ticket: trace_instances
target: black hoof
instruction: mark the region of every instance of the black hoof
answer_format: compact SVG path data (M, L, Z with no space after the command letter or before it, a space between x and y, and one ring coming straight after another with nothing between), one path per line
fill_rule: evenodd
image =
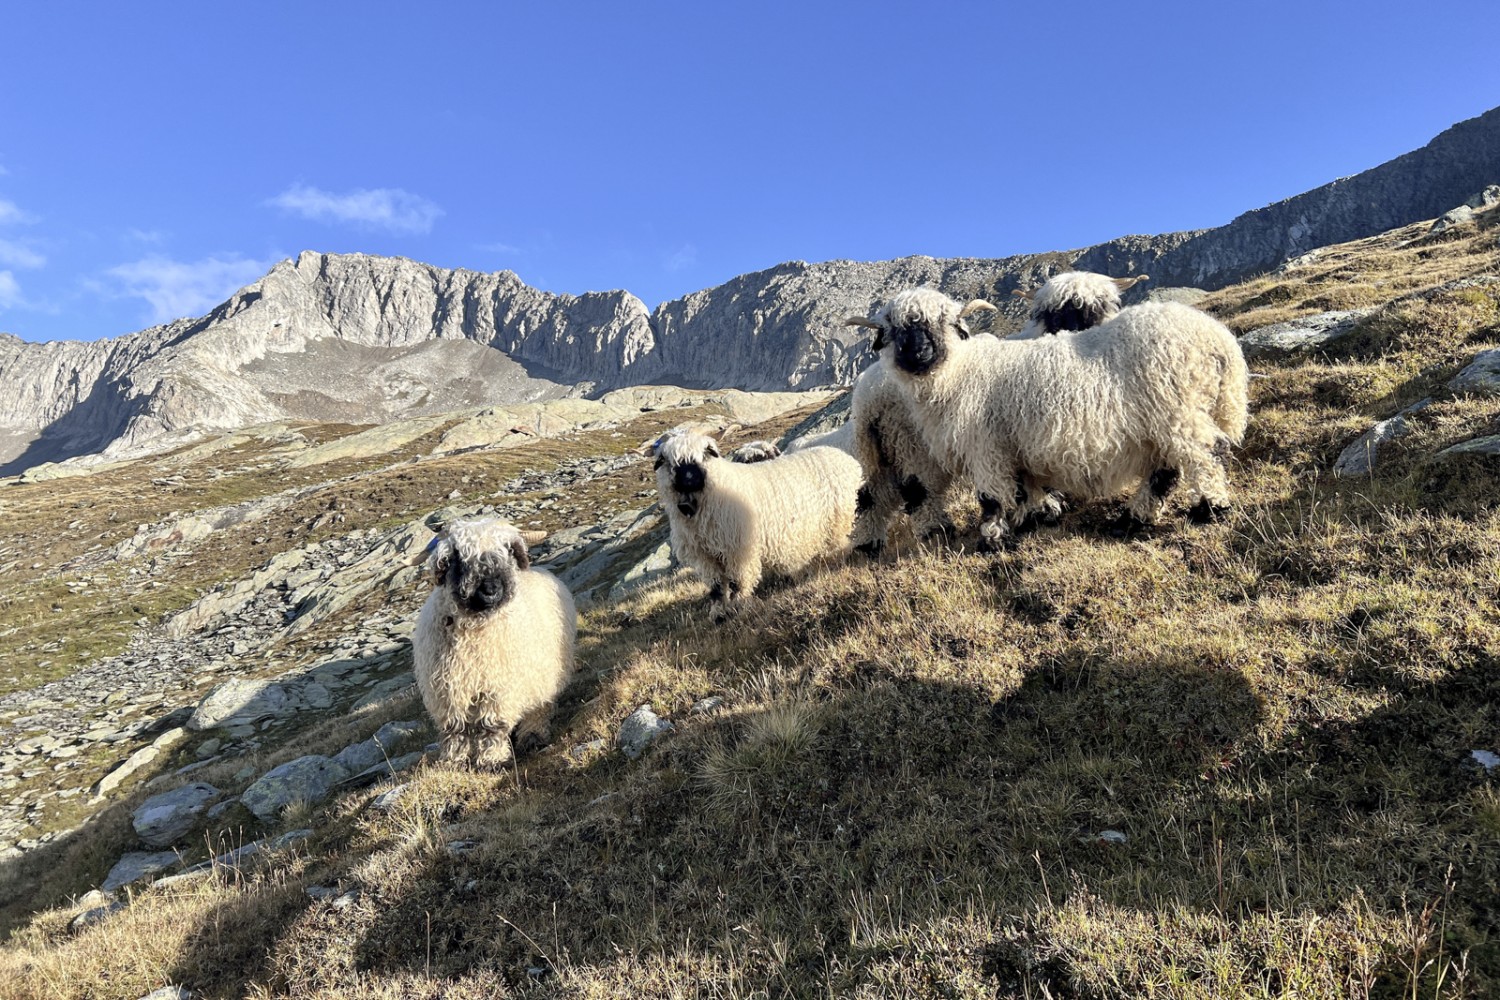
M1222 522L1230 515L1230 508L1226 506L1212 505L1205 497L1189 509L1187 516L1193 524L1203 525Z
M1017 545L1017 541L1013 534L1009 534L992 537L981 534L978 543L978 552L985 554L999 554L1013 551Z
M1110 537L1119 540L1128 540L1150 533L1151 526L1127 512L1122 514L1107 527L1107 533Z

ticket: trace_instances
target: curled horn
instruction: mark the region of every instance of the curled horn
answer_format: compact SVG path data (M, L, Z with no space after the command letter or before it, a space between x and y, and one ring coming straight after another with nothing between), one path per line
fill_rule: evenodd
M959 315L961 319L966 318L976 312L981 311L999 311L997 307L991 303L983 299L974 299L967 303L961 310Z
M849 316L844 321L845 325L865 327L878 330L882 329L881 324L862 316Z
M1026 290L1020 289L1016 289L1011 292L1011 295L1025 300L1029 302L1034 300L1037 289L1030 289Z
M547 538L547 532L540 530L524 530L519 532L521 538L526 545L531 546L539 544Z
M1128 278L1117 278L1111 279L1118 289L1122 293L1132 287L1136 284L1149 279L1149 275L1142 274Z

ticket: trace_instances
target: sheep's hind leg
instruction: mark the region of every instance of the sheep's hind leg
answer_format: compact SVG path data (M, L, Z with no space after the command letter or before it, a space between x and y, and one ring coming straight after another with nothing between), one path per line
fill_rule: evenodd
M1109 528L1110 535L1117 538L1129 538L1149 530L1156 524L1165 505L1167 497L1177 485L1181 477L1180 469L1169 467L1162 467L1156 469L1141 483L1125 511Z
M1189 496L1197 500L1188 509L1188 517L1193 523L1204 524L1223 520L1229 513L1231 506L1228 478L1225 466L1229 445L1227 440L1217 432L1205 435L1213 444L1189 449L1182 457L1181 465L1184 477L1189 487Z

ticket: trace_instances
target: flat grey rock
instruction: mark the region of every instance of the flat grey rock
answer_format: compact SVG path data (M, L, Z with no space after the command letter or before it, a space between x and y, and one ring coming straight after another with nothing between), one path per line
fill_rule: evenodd
M1417 412L1431 404L1432 399L1425 399L1391 418L1377 422L1366 432L1344 449L1335 462L1333 471L1336 476L1344 477L1369 474L1376 466L1380 446L1406 436L1412 431L1406 419L1407 415Z
M276 767L255 781L241 796L242 803L262 822L274 822L286 807L294 803L314 804L323 801L338 783L349 777L348 771L336 764L331 758L321 755L306 755Z
M1437 453L1439 458L1449 458L1474 455L1487 456L1493 456L1500 455L1500 434L1472 439L1449 447Z
M213 786L205 783L192 783L146 799L133 813L132 826L143 842L152 847L167 847L176 844L192 830L206 810L220 799L223 793Z
M1460 371L1447 385L1452 392L1488 396L1500 395L1500 349L1489 349L1478 353L1470 364Z
M293 714L295 708L284 687L273 681L234 678L216 687L197 706L187 724L188 728L197 731L215 728L251 725L264 719Z
M105 877L101 887L104 891L109 892L141 880L173 866L179 862L179 855L173 851L163 852L129 852L122 856Z
M1246 358L1311 351L1328 345L1352 332L1361 320L1372 313L1374 309L1357 309L1326 312L1257 328L1242 335L1239 341Z

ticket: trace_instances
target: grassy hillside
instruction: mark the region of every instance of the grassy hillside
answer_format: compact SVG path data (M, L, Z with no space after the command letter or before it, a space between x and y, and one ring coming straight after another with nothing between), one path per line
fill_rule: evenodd
M775 589L731 623L713 627L701 607L706 589L688 574L589 611L582 622L579 673L560 710L553 744L497 779L423 763L393 807L371 807L382 785L285 818L315 836L273 865L140 892L128 908L77 934L67 928L78 907L58 906L19 921L0 957L0 996L132 997L171 982L204 996L449 997L529 996L1340 997L1479 998L1500 995L1500 782L1470 755L1500 744L1500 457L1439 451L1500 430L1500 397L1454 396L1445 383L1480 350L1500 346L1500 283L1441 289L1453 279L1500 274L1500 212L1428 242L1420 225L1324 252L1295 268L1216 293L1205 305L1240 331L1333 308L1381 306L1321 354L1255 361L1250 437L1230 470L1240 505L1229 522L1198 529L1172 516L1151 536L1121 544L1103 536L1109 505L1088 505L1000 558L906 546L882 564L856 563ZM1342 480L1329 472L1341 449L1371 425L1428 396L1407 437L1384 445L1374 474ZM369 469L342 486L372 525L446 502L446 491L403 492ZM96 821L94 848L72 847L37 892L49 899L88 887L76 873L126 843L127 805ZM409 702L311 728L268 760L331 746L419 710ZM677 726L636 762L609 745L621 719L646 702ZM285 545L334 494L302 498L268 545ZM51 527L41 492L18 532L9 548ZM257 550L222 572L241 573L266 554Z

